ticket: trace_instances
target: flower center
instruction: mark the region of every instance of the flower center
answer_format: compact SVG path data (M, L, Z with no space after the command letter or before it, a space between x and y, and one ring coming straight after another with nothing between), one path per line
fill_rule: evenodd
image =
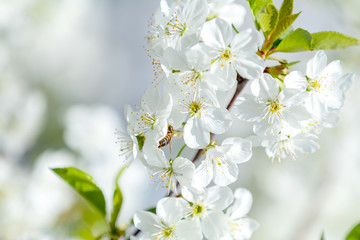
M144 125L143 128L144 130L149 128L153 130L156 123L156 119L157 120L155 115L153 114L151 114L147 112L144 112L146 113L140 116L142 117L140 117L142 120Z
M224 51L221 56L222 59L225 60L229 60L231 57L231 53L229 49L228 49L224 50Z
M308 84L307 91L316 91L320 90L321 87L320 80L318 80L308 79Z
M197 214L201 214L203 210L203 207L200 205L195 205L194 209L194 213Z
M183 36L187 28L187 26L185 22L181 22L178 17L175 17L175 18L171 20L167 23L167 27L165 29L165 34L168 35L176 35Z
M157 233L153 234L154 237L159 240L172 239L176 239L175 232L176 229L174 225L170 226L167 226L162 223L159 224L162 224L158 227L160 227L160 231Z
M163 236L167 237L171 237L173 235L174 231L174 229L170 227L166 226L165 226L163 230Z
M280 103L277 97L275 100L270 100L267 102L266 103L266 107L264 111L265 115L263 118L263 119L267 116L269 116L268 123L269 125L273 123L276 120L281 121L279 120L284 119L283 111L286 106Z
M203 107L201 103L194 101L192 101L189 106L188 110L191 116L193 116L199 113L201 112L199 111L201 111Z

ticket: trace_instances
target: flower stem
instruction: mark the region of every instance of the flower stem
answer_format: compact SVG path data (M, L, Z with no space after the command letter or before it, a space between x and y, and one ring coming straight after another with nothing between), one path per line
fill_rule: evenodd
M181 154L184 149L185 149L186 145L185 143L178 153L176 157L177 159Z

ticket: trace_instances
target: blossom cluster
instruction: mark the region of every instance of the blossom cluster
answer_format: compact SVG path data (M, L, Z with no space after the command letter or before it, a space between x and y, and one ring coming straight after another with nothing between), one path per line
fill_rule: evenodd
M234 108L234 112L240 119L254 123L253 132L257 135L251 138L254 142L265 147L266 153L273 160L277 158L279 162L288 157L296 160L299 154L307 154L312 153L320 148L319 144L316 142L317 136L322 129L335 127L340 122L340 108L344 105L345 94L350 87L354 79L354 74L343 74L341 65L339 61L333 61L327 65L327 57L323 51L319 51L307 64L306 75L298 71L294 71L286 75L281 86L279 85L279 81L266 73L259 79L251 83L251 93L238 98Z
M201 0L175 1L170 4L165 0L161 0L159 9L154 15L148 40L158 82L144 93L139 107L125 106L125 116L128 124L126 133L118 132L121 155L129 163L138 157L148 169L151 176L163 183L168 190L177 193L178 185L182 186L182 198L164 198L157 204L156 215L148 212L138 211L134 218L135 226L144 232L142 239L203 239L203 235L208 239L249 239L257 226L256 222L245 217L250 208L252 200L251 195L247 190L239 189L233 193L227 186L238 179L238 165L251 159L253 146L263 146L271 160L290 158L297 159L299 154L312 153L319 149L316 139L323 127L335 127L340 118L339 111L343 104L345 95L354 78L353 74L343 74L339 61L334 61L328 64L326 54L321 50L308 62L306 74L297 71L286 73L283 79L273 75L259 51L264 43L264 38L258 31L251 29L241 30L246 9L233 0ZM247 138L235 137L226 138L221 144L212 140L213 134L224 134L238 118L253 123L253 131L255 135ZM224 104L220 96L226 93L235 92L241 79L249 81L250 93L237 96L234 106ZM198 165L180 154L185 147L199 150L204 157ZM177 137L182 137L185 143L176 156L172 156L171 141ZM170 147L170 156L163 150ZM214 186L208 187L212 182Z

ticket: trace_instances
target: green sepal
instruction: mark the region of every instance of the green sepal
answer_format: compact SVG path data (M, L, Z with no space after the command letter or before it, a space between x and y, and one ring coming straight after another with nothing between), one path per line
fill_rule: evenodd
M136 138L138 142L138 146L140 151L141 151L144 145L146 138L144 135L140 134L136 136Z

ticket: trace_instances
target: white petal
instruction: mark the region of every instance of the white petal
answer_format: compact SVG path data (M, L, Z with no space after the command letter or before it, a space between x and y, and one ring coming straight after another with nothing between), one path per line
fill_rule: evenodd
M226 21L219 19L215 19L205 23L202 29L201 34L202 39L206 45L207 45L213 48L219 49L223 49L229 45L230 44L233 37L233 31L230 25Z
M207 159L206 159L201 162L201 163L196 169L196 173L195 173L192 185L197 188L199 188L206 187L211 181L213 177L213 165L211 161Z
M146 161L149 166L149 167L153 167L157 168L162 169L170 167L170 166L169 162L165 156L164 152L156 146L148 146L146 143L143 148L143 149L145 156Z
M180 221L176 226L176 228L175 233L179 240L202 240L203 238L201 226L200 221L197 219L185 219L187 220Z
M308 86L308 82L306 78L302 73L298 71L294 71L287 75L284 80L284 84L286 85L286 88L297 89L301 91L306 91L306 90Z
M165 68L167 72L171 73L173 69L174 70L185 71L190 70L188 66L188 63L185 54L182 52L174 50L176 49L171 48L167 48L164 52L162 58L161 57L161 62Z
M164 198L159 201L156 208L156 212L159 217L165 224L169 226L173 224L176 224L180 219L184 217L186 210L187 203L184 199L171 197L167 197L169 198Z
M172 110L173 104L172 96L169 94L165 94L161 100L161 101L158 107L159 111L156 112L156 118L159 120L166 120L168 119L170 115Z
M214 107L207 107L205 112L202 113L201 119L206 130L215 134L221 134L228 130L232 123L232 121L230 113L225 109Z
M319 78L326 78L335 79L339 78L342 74L342 68L339 60L335 60L335 61L330 62L325 68L319 75Z
M239 52L247 53L252 52L256 52L260 44L258 32L254 31L251 29L247 29L247 30L239 32L240 33L236 34L231 43L231 47L234 51L238 53Z
M237 29L241 29L240 28L243 23L245 16L246 12L245 8L242 5L234 3L232 4L226 4L221 10L218 14L218 17L223 19L229 23L234 25Z
M259 224L255 221L249 218L243 218L236 221L234 222L236 223L238 227L235 229L231 229L233 230L232 233L233 239L239 239L243 240L250 239L254 231L259 228Z
M151 113L155 113L161 103L161 95L160 97L159 89L156 87L150 87L150 88L146 90L142 97L141 104L142 108L147 111Z
M224 64L220 61L215 61L211 66L210 70L210 74L211 74L215 75L215 79L217 78L221 78L222 80L220 81L226 81L225 86L218 87L220 90L221 88L224 89L229 90L230 87L234 86L234 85L236 81L237 74L235 69L233 65L229 62L224 63ZM217 85L218 85L222 82L218 82Z
M234 86L235 80L229 80L229 78L225 78L221 76L219 76L219 74L208 72L204 72L202 78L204 82L204 83L208 84L211 88L215 90L226 91L230 89Z
M146 233L155 233L159 232L159 228L157 228L153 225L159 225L160 223L160 219L154 214L149 212L143 211L137 211L134 216L134 224L137 228Z
M202 196L204 192L200 190L192 188L187 187L183 187L182 190L182 195L184 198L185 199L190 202L194 202Z
M233 159L228 159L227 161L220 164L214 164L214 176L213 180L216 185L221 186L226 186L236 181L238 176L238 168Z
M337 126L341 121L341 115L339 111L337 110L332 110L334 111L329 111L327 115L326 119L323 120L324 127L328 128L332 128Z
M254 97L249 95L245 95L245 99L244 97L240 97L236 99L235 103L232 109L233 110L235 115L240 119L251 122L257 121L261 120L263 113L264 108L264 104L259 104L257 99Z
M238 73L243 77L247 78L251 80L260 78L261 74L262 74L265 67L265 62L258 55L254 54L249 55L249 54L245 56L236 57L234 65Z
M279 86L276 80L269 74L265 73L262 78L259 79L260 89L259 96L265 98L271 99L275 99L278 95L280 90L279 91Z
M201 223L202 225L202 229L205 237L209 240L217 240L227 233L228 229L227 220L226 216L221 212L210 212L203 220Z
M209 132L204 126L202 123L200 118L196 116L189 118L184 128L184 140L187 146L191 148L197 149L204 148L209 144L210 140L210 136Z
M233 206L231 208L231 218L234 219L241 218L248 214L251 208L253 200L252 195L247 189L239 188L234 192L234 196L235 198Z
M314 141L310 139L294 139L292 143L293 143L294 149L302 153L308 154L313 153L319 149L320 147L320 145Z
M222 145L232 145L231 151L228 154L233 160L236 164L242 163L247 161L251 158L252 154L252 142L248 140L238 137L232 137L234 138L229 138L225 139L222 143Z
M206 189L206 194L205 201L206 205L211 206L212 209L216 209L217 211L221 211L228 207L231 203L232 202L234 197L232 192L230 188L227 187L213 186Z
M337 82L336 84L342 92L347 92L353 83L355 78L355 74L351 73L352 74L346 74L341 77Z
M306 74L309 78L314 79L316 79L324 69L326 67L327 61L327 57L324 51L318 51L314 57L307 63L307 70Z
M182 186L191 186L192 180L195 173L195 166L191 161L187 159L182 157L178 157L173 161L172 166L176 174L176 178Z
M183 14L185 22L193 29L196 29L200 27L205 21L207 16L208 10L208 5L206 0L190 0L192 1L187 1L183 9Z

